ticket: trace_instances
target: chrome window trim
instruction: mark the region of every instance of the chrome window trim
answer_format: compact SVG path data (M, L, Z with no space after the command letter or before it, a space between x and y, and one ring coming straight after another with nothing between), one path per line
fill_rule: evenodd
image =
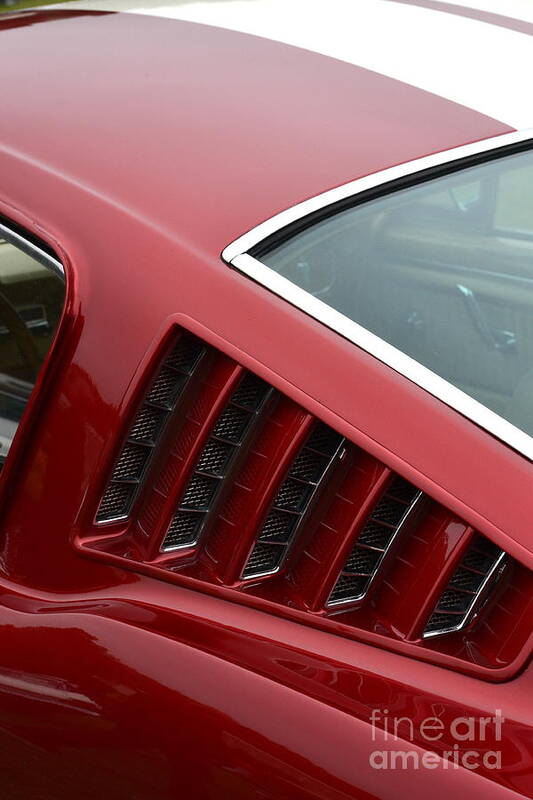
M461 167L465 159L484 154L495 155L501 150L503 156L510 146L533 141L533 128L498 136L468 145L454 148L402 164L347 183L302 202L272 217L235 240L223 250L222 257L225 262L363 349L496 437L533 461L533 437L523 431L423 365L287 279L249 254L248 250L292 223L341 201L380 187L394 192L396 181L407 178L416 179L419 174L440 166Z
M64 267L60 261L52 256L36 244L30 241L21 234L12 229L4 223L0 222L0 236L13 245L43 265L47 267L64 281L65 277Z

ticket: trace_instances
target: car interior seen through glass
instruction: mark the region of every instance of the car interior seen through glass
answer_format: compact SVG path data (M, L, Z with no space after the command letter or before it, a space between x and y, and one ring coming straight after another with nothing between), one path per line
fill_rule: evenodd
M339 212L312 225L260 256L263 263L409 356L524 431L533 436L533 152L522 152L428 181Z
M60 317L64 302L65 288L62 278L46 266L0 237L0 467L4 463L40 369L52 342Z

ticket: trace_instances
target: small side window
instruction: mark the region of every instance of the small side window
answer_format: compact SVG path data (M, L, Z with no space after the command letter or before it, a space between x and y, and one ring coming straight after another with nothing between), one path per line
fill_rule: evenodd
M0 467L3 466L40 369L52 343L62 312L65 296L65 283L57 261L30 243L27 248L19 234L12 235L0 225ZM26 250L36 252L33 257Z

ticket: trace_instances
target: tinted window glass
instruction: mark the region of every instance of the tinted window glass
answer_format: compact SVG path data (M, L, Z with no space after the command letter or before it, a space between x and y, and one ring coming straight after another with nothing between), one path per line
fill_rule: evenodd
M514 169L509 169L501 174L499 182L499 189L496 200L495 219L495 225L507 231L522 232L533 234L533 220L531 215L533 176L533 163L522 165Z
M318 222L259 258L271 268L438 374L528 433L533 434L533 154L526 152L471 168L362 204Z
M38 374L53 339L63 307L65 292L64 282L59 275L20 250L4 239L0 239L0 465L4 462Z

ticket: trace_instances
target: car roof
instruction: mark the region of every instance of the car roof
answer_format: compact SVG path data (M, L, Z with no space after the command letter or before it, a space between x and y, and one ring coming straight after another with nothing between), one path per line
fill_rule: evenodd
M510 0L504 4L489 0L475 0L473 9L456 0L451 3L429 0L281 0L189 0L170 6L159 0L116 0L120 8L148 14L214 25L255 35L296 46L372 70L448 98L519 128L533 126L533 105L529 101L528 75L533 67L533 57L530 36L533 32L533 8L520 0ZM502 15L503 7L507 13L521 14L522 18ZM98 0L89 0L91 6L99 5ZM114 1L103 0L104 6ZM499 14L486 8L499 9Z
M406 64L409 60L405 37L386 37L373 45L389 65L381 70L366 55L373 50L355 35L351 58L335 58L321 39L319 3L309 3L306 29L317 39L313 53L305 36L294 44L279 41L282 22L294 39L294 14L280 15L279 0L236 0L147 9L141 14L55 10L8 14L0 23L0 68L3 78L3 115L0 133L0 147L120 206L160 228L177 232L194 248L217 254L233 239L279 211L337 185L412 159L511 131L521 120L507 108L501 119L451 98L452 91L433 78L433 89L407 82ZM398 10L435 15L440 26L444 17L479 26L485 59L495 33L504 34L507 50L514 43L515 64L524 67L522 40L531 41L525 32L419 6L385 0L362 0L353 7L387 8L394 29ZM260 17L245 24L221 18L230 6L257 8ZM211 19L207 12L219 14L217 26L180 19L163 19L160 14ZM453 39L446 41L449 73L456 57ZM347 6L344 0L327 0L332 12ZM274 12L269 28L264 21L265 7ZM283 7L297 9L299 0L283 0ZM393 56L390 50L393 39L401 41ZM527 112L527 96L523 93L520 100ZM264 29L272 38L252 34ZM527 78L517 69L517 83ZM428 56L431 44L426 42L423 52ZM347 16L353 32L355 17Z

